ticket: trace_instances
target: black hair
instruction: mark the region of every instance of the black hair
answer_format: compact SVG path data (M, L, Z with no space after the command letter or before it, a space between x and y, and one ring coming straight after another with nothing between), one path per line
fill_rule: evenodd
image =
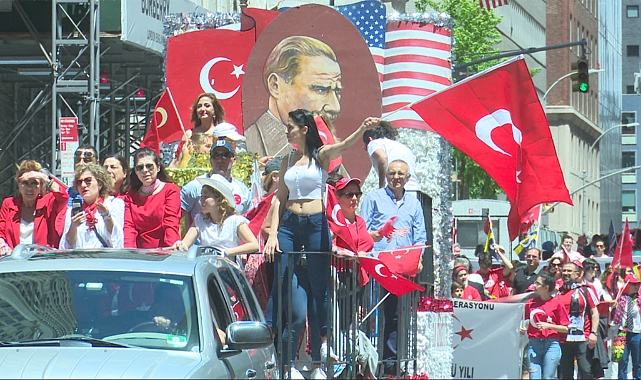
M479 265L483 265L490 266L492 265L492 257L490 253L488 252L481 252L478 257L478 261Z
M538 277L539 278L541 279L542 285L547 287L549 292L551 292L555 289L556 281L553 275L548 272L541 272Z
M131 169L128 175L130 179L130 183L129 188L131 190L138 191L142 186L142 184L135 172L135 167L137 163L141 158L146 157L152 157L156 166L160 169L156 177L163 182L173 183L173 181L162 165L159 157L157 153L149 148L146 147L137 149L133 154L133 163L134 168Z
M320 167L320 161L318 155L318 150L324 145L321 139L313 116L311 112L303 109L298 109L293 111L289 112L289 116L296 125L300 128L307 126L308 130L305 137L305 142L306 154L310 160L314 160L315 164Z
M391 140L396 140L399 135L398 130L394 127L387 121L381 120L378 126L368 130L366 130L363 136L363 140L366 146L369 144L370 140L374 140L382 138L387 138Z
M583 270L586 271L590 269L600 270L600 267L596 260L589 258L588 258L583 261Z
M128 161L122 156L118 154L109 154L104 158L103 163L103 167L106 159L113 158L119 161L123 169L123 173L126 175L119 189L113 189L123 195L129 186L130 170Z

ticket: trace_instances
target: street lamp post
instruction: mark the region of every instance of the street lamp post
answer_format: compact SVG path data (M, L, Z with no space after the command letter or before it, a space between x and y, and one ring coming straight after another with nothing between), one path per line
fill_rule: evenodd
M609 132L616 129L626 127L635 127L640 124L635 122L636 123L631 123L616 125L611 127L607 129L595 139L596 140L592 143L587 152L586 163L585 167L583 171L582 180L582 187L581 185L582 193L582 231L585 236L587 232L587 193L586 188L589 186L586 186L587 174L587 168L591 160L593 151L596 145L600 140L603 137ZM597 171L599 168L600 164L597 162ZM599 179L601 180L607 178L604 177Z

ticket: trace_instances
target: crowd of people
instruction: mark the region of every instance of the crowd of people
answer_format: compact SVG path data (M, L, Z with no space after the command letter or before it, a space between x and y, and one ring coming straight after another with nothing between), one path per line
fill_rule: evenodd
M259 160L262 165L263 191L256 199L242 180L232 176L240 141L244 140L233 125L224 122L224 110L213 94L201 94L192 105L192 129L177 147L168 167L179 168L192 164L194 155L208 154L209 172L192 179L181 188L175 184L160 154L147 146L133 152L131 164L117 154L107 156L100 165L96 147L83 145L76 150L74 179L67 188L32 159L21 162L15 178L19 194L5 199L0 210L0 255L9 254L19 244L36 244L63 249L100 248L161 248L185 251L195 244L216 248L212 252L231 259L244 268L272 327L281 329L284 357L292 378L303 378L294 364L298 345L305 327L309 328L310 351L314 366L311 378L323 378L325 374L320 362L338 359L327 342L328 282L330 275L330 255L308 255L304 252L327 252L346 259L365 256L381 250L426 243L427 238L422 207L415 194L418 187L414 174L414 156L408 147L396 141L395 128L378 118L369 117L349 136L332 144L323 144L317 124L323 123L323 129L334 130L328 117L302 109L291 111L282 132L294 149L280 157L264 157ZM342 153L361 140L364 144L379 176L380 188L363 197L360 215L355 214L363 195L360 179L345 177L343 168L330 169ZM385 358L393 362L396 352L397 297L390 295L385 302ZM293 318L283 326L276 326L276 281L283 282L284 293L291 289L291 299L283 299L283 305L292 309ZM253 206L258 207L264 200L270 210L258 229L250 228ZM328 197L335 200L341 222L327 219ZM275 278L273 263L280 256L281 278ZM285 281L290 270L293 274L291 283ZM355 263L346 267L356 271Z
M639 303L639 276L631 267L623 267L617 263L613 267L608 264L603 272L595 258L604 256L606 242L600 237L595 238L593 250L574 251L574 239L567 235L562 237L561 250L547 254L547 261L542 250L531 248L525 252L525 266L517 260L511 262L506 258L503 248L495 244L492 248L502 261L501 265L491 269L492 259L489 252L480 253L478 259L479 269L473 273L469 259L459 254L454 257L453 266L451 296L457 298L490 302L494 299L507 297L506 302L525 302L524 322L520 331L528 336L529 342L523 365L525 378L536 379L574 378L575 370L580 379L603 378L607 369L621 380L628 377L628 366L631 360L633 379L641 377L641 317Z

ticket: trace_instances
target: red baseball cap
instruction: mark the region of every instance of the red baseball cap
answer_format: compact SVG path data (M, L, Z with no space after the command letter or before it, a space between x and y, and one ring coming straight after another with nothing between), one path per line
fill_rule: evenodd
M625 278L625 282L626 282L630 284L637 284L641 283L641 279L640 281L634 274L628 274Z
M349 184L353 182L354 182L359 185L360 185L362 181L358 178L342 178L338 181L337 181L335 186L336 190L340 190L344 188Z

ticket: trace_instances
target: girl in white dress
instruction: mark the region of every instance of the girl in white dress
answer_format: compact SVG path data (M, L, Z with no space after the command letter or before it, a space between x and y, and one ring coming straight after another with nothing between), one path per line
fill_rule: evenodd
M257 252L259 247L256 238L248 226L249 222L246 218L237 214L234 207L235 203L231 185L225 178L217 173L208 178L197 178L202 185L201 198L202 212L195 216L193 223L183 239L176 242L172 248L186 251L199 237L201 246L213 247L219 249L223 256L233 256L253 253Z

